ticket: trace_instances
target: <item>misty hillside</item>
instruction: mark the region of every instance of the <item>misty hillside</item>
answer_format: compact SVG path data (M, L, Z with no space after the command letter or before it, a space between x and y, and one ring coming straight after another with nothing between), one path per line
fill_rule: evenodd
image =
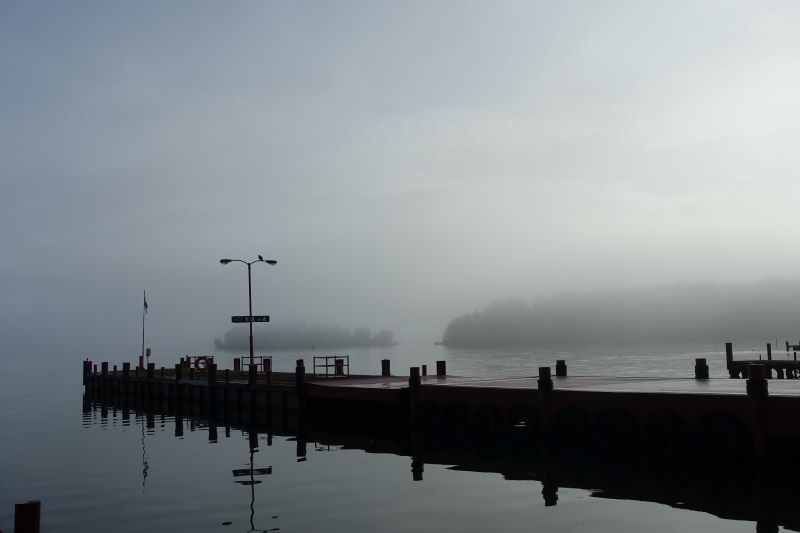
M482 310L455 318L446 328L443 337L443 344L455 347L600 345L637 345L649 343L688 342L720 343L725 341L760 342L800 338L800 281L768 280L754 283L729 284L699 283L635 289L562 294L530 303L519 300L510 300L491 304Z
M309 325L299 322L286 324L276 325L271 324L254 327L254 344L257 350L284 349L333 348L344 348L382 346L390 346L396 343L393 332L389 330L381 330L375 333L364 327L353 330L331 325ZM222 339L216 338L214 342L215 349L223 351L249 351L249 328L245 324L233 327L225 333Z

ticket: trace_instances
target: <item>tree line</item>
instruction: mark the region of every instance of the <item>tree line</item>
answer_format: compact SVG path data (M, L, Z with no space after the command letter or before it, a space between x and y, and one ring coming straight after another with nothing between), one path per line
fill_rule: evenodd
M680 342L762 341L800 339L800 282L784 280L766 280L761 282L732 284L712 283L694 283L634 289L563 293L529 303L521 299L512 299L493 303L480 310L454 318L445 329L442 341L443 345L460 347L598 345L629 345Z
M278 349L348 348L359 347L382 347L396 344L393 332L387 328L373 333L369 328L361 327L353 330L333 325L326 325L322 324L310 325L300 322L295 323L259 325L258 329L254 328L254 342L259 349L273 350ZM222 351L240 351L249 349L249 329L245 327L233 327L226 332L222 338L216 338L214 344L216 349Z

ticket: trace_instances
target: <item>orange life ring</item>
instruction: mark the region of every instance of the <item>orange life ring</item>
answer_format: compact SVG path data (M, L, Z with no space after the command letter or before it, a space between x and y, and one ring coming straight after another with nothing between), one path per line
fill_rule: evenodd
M208 364L208 358L204 356L196 357L194 367L198 370L203 370L207 368ZM201 363L202 361L202 365L201 367Z

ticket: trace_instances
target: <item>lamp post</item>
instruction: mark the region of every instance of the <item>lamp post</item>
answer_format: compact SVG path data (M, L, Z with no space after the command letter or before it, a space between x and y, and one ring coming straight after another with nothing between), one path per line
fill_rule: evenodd
M250 365L254 364L254 355L252 311L252 294L251 271L251 266L256 263L262 262L273 266L277 264L277 260L269 259L265 260L261 255L258 255L258 259L249 262L239 259L224 258L219 260L221 264L226 265L232 262L239 262L247 265L248 283L249 314L248 318L249 326L249 343Z

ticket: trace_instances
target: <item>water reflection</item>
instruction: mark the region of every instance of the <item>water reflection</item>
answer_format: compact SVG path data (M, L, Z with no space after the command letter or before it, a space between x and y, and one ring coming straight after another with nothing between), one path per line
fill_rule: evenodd
M755 532L779 531L779 526L800 532L800 515L796 510L798 489L794 482L797 472L789 454L783 468L771 471L688 462L657 462L643 449L618 458L539 445L523 423L494 439L479 440L444 431L410 435L387 427L333 424L325 420L299 418L288 413L262 414L256 419L241 419L233 413L210 413L194 407L179 412L169 405L149 405L126 400L115 406L85 395L83 403L83 424L87 427L98 426L103 429L130 425L131 416L142 425L142 488L148 476L146 436L155 431L155 417L160 417L162 431L172 420L176 439L184 439L184 431L208 430L208 443L216 443L223 428L227 440L233 431L247 435L247 447L242 449L246 469L234 464L230 469L232 483L249 489L249 531L273 531L257 528L257 486L273 473L273 466L259 460L260 445L271 446L274 437L294 442L294 455L297 462L313 461L315 453L337 453L352 450L407 457L411 481L425 483L425 465L446 465L449 470L500 474L506 479L538 482L541 486L540 499L546 507L558 506L560 489L583 489L596 498L645 501L708 513L724 519L753 522ZM117 417L118 409L122 414L120 421Z

